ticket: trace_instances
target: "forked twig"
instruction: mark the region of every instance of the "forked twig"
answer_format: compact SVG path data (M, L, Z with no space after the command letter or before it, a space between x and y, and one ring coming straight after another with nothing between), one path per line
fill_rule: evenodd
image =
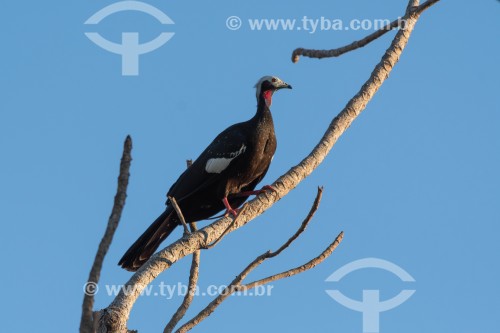
M281 279L295 275L310 269L314 267L323 261L329 256L330 256L343 239L344 233L345 232L341 231L330 245L318 256L311 260L305 264L281 273L273 275L269 277L249 283L242 286L241 288L246 290Z
M295 241L306 228L317 210L322 196L322 188L319 187L315 200L308 214L295 234L286 241L279 249L274 252L268 251L259 256L246 267L212 302L189 321L178 329L175 333L183 333L189 331L212 313L228 297L235 292L252 288L258 285L277 280L284 277L291 276L316 266L330 255L338 245L342 239L343 233L339 234L332 244L317 257L305 264L293 269L252 283L247 285L241 285L241 283L248 275L252 271L267 259L274 257L278 255ZM250 285L252 287L246 287Z

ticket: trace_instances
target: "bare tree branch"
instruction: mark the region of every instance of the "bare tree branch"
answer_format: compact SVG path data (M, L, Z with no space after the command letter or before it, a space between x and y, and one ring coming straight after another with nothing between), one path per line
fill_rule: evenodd
M292 62L297 63L301 56L320 59L325 58L338 57L346 53L357 49L365 46L376 39L377 39L393 29L399 27L401 23L401 19L397 19L392 22L379 30L371 34L360 40L355 41L345 46L339 48L327 50L322 50L299 48L295 49L292 54Z
M180 208L177 203L176 199L174 197L168 196L168 198L170 201L179 218L184 229L184 235L190 234L190 232L187 225L183 214Z
M282 251L290 246L292 242L296 240L300 235L304 231L319 207L319 204L322 198L323 187L318 187L316 197L310 210L308 214L302 223L300 227L293 236L276 251L269 253L267 258L271 258L279 255Z
M363 47L382 36L388 32L396 28L405 28L405 18L398 18L389 24L360 40L355 41L348 45L339 48L327 50L321 50L298 48L293 51L292 56L292 62L297 63L301 56L320 59L325 58L338 57L346 53ZM419 15L424 11L440 0L429 0L419 6L411 7L409 14L412 15Z
M193 300L195 294L198 281L199 272L200 256L200 250L196 250L193 254L187 291L182 303L174 314L169 322L164 329L164 333L168 333L172 332L175 327L178 323L184 316L186 312L190 306ZM197 231L196 223L190 223L191 233Z
M308 214L295 234L291 237L275 252L268 251L258 257L254 260L238 275L235 278L215 299L194 317L176 331L176 333L183 333L190 330L214 312L218 306L232 294L245 288L240 284L252 271L266 260L274 257L280 254L282 251L290 246L292 242L298 238L306 228L317 210L322 196L322 188L319 186L315 200ZM331 254L332 250L328 255ZM326 255L323 260L327 257Z
M226 234L230 232L236 223L236 222L241 214L245 212L246 208L246 203L235 218L234 216L231 222L224 231L214 242L203 247L204 250L210 249L214 247L224 238Z
M418 0L410 0L405 18L406 22L406 29L399 29L386 52L358 93L351 99L340 113L334 118L320 141L308 156L282 176L272 185L277 191L263 193L247 203L245 212L240 213L231 232L241 227L261 214L293 189L305 178L310 175L323 160L340 137L363 110L386 79L394 67L407 44L420 13L410 9L419 5ZM133 305L143 289L161 273L182 258L204 247L217 239L232 222L232 218L224 217L196 232L181 238L155 254L130 278L125 287L133 290L133 292L120 292L107 308L103 310L99 325L99 332L125 332L128 318Z
M305 264L282 273L276 274L266 278L252 282L248 284L243 285L241 289L251 289L261 285L298 274L310 269L314 267L323 261L329 256L330 256L343 239L344 233L342 230L335 239L321 254Z
M129 180L129 171L132 159L131 155L132 145L132 139L128 135L124 143L124 147L121 159L117 191L114 200L114 204L110 215L105 233L99 245L85 288L85 293L82 308L82 314L80 328L80 333L90 333L94 332L93 313L94 295L100 276L104 259L112 241L115 232L118 226L125 203L127 194L126 193Z
M419 15L424 11L431 7L432 5L436 4L436 3L441 0L429 0L418 6L418 3L411 8L410 7L411 12Z
M187 310L191 304L193 300L197 285L198 281L199 274L200 254L200 250L198 250L193 253L187 292L181 304L170 320L167 324L164 330L164 333L168 333L172 332L175 327L178 323L184 316ZM198 230L195 222L191 222L190 225L191 233ZM188 169L192 164L192 160L188 159L186 163ZM184 218L181 211L179 207L177 206L180 213L182 217L181 220L185 222Z

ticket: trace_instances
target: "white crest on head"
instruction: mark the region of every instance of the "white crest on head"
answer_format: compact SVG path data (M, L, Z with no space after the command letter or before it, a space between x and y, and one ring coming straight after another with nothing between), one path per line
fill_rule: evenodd
M262 83L265 81L267 81L277 88L282 87L287 85L286 83L279 78L275 76L264 76L257 82L255 86L256 90L256 95L257 101L261 92Z
M205 171L208 173L220 173L226 169L229 165L231 161L246 151L246 147L243 143L241 147L238 151L230 153L228 157L212 158L208 160L205 167Z

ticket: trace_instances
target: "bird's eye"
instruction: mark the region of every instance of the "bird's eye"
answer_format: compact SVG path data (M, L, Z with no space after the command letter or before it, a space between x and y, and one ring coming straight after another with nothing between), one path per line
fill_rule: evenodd
M272 80L273 84L274 83L278 80L277 79L273 77Z

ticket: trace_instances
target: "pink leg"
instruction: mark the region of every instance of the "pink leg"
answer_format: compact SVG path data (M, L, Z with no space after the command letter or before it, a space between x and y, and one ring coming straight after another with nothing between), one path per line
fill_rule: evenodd
M230 205L226 196L222 200L225 207L226 207L226 211L225 216L227 216L229 214L233 215L233 217L236 217L238 214L239 210L237 209L233 209Z

